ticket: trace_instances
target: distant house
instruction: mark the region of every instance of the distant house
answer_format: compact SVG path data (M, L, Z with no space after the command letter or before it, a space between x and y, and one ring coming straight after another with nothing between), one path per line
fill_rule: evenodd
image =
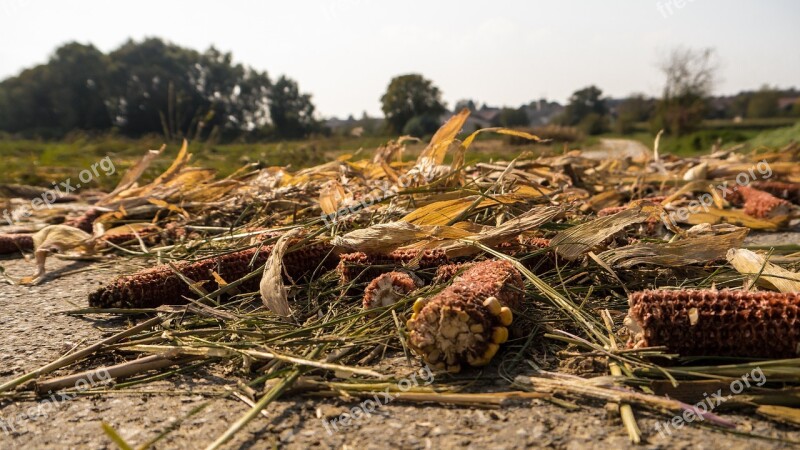
M562 105L557 102L549 102L545 99L540 99L524 106L530 122L530 126L539 126L546 125L552 122L557 116L563 112L564 108Z
M778 99L778 109L783 112L788 112L792 111L796 104L800 104L800 96L785 96Z

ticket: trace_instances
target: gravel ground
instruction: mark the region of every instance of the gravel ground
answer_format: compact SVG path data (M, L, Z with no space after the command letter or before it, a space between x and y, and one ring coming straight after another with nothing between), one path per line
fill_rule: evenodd
M315 400L292 395L273 403L262 417L252 421L226 448L499 448L551 447L556 448L625 448L631 446L616 413L607 413L602 404L586 404L573 411L542 401L483 409L388 403L371 414L335 431L320 419L336 417L359 403L355 400ZM84 396L49 404L44 402L0 400L0 418L12 421L15 430L7 433L0 427L0 449L23 448L116 448L101 431L101 421L110 424L131 444L138 445L147 442L176 421L185 419L178 429L156 444L155 448L199 448L210 443L250 408L242 401L221 394L229 386L235 386L235 378L223 375L223 368L214 368L189 375L177 375L167 380L143 385L138 392L101 396ZM31 287L0 284L0 327L0 383L54 360L76 346L94 342L125 327L125 321L96 315L93 320L65 315L58 312L87 305L87 293L119 274L135 270L136 264L123 261L91 263L52 259L47 265L52 272L45 283ZM724 434L698 426L688 426L662 437L654 430L655 422L669 419L637 410L637 418L647 440L646 448L792 448L790 444ZM724 415L745 430L777 438L800 441L800 430L764 421L753 415ZM13 276L25 275L33 271L33 264L20 259L0 259L0 264ZM46 415L33 419L19 418L38 406ZM189 412L205 404L205 408L188 418Z

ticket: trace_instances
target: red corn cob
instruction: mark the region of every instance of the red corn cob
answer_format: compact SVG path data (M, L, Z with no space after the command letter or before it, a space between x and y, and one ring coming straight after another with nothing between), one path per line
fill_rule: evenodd
M430 364L453 371L458 371L464 363L473 366L487 365L508 337L508 328L513 319L511 308L517 308L522 304L524 286L520 274L507 260L487 260L475 264L454 279L452 284L430 299L420 298L415 302L411 319L407 322L410 346Z
M462 263L455 263L443 265L438 267L435 274L434 279L434 283L441 283L448 282L461 272L466 270L471 267L476 263L473 262L466 262Z
M792 183L773 181L762 181L758 182L754 182L750 185L755 188L769 193L774 196L791 202L795 204L800 204L800 183Z
M340 262L337 268L342 284L347 284L360 275L370 278L376 277L382 273L390 271L394 268L416 263L416 268L425 269L447 264L449 260L444 251L440 249L426 250L396 250L384 255L370 255L360 252L349 253L340 255Z
M4 234L0 234L0 254L11 254L27 250L33 250L33 240L31 234Z
M735 206L743 207L745 214L758 218L770 218L779 215L784 215L788 214L791 204L785 200L780 199L768 193L749 186L739 186L733 189L729 189L725 190L724 195L725 199Z
M634 336L629 344L637 347L666 346L669 351L685 356L724 356L770 358L796 358L800 353L800 294L790 293L701 290L669 291L663 290L649 290L630 294L630 309L626 323Z
M195 295L188 285L178 277L168 265L161 265L122 277L89 295L89 304L94 307L138 308L155 307L164 304L185 304L184 296L194 297ZM195 262L180 262L174 265L184 276L198 283L208 292L220 288L210 272L215 271L228 283L238 280L265 263L271 252L272 246L260 248L252 248ZM320 266L330 267L333 259L330 255L331 246L327 243L317 242L285 255L283 260L285 271L293 278L299 278ZM258 290L260 277L256 276L244 283L240 289L247 291Z
M364 309L371 309L390 305L395 303L405 295L417 288L417 283L408 273L393 271L381 275L371 281L365 289L364 293L363 304Z
M597 214L598 217L602 217L611 215L616 214L625 210L628 209L628 206L614 206L612 207L607 207L600 210Z
M90 208L79 216L65 220L63 224L65 225L74 227L91 234L93 231L93 224L96 219L106 212L96 208Z

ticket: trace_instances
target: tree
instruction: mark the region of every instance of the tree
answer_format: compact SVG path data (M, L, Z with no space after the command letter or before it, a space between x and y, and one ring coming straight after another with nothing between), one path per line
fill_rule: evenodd
M437 120L446 111L445 106L441 99L441 94L438 88L430 81L417 74L409 74L396 77L392 79L385 94L381 97L382 107L387 124L392 132L400 134L408 122L416 116L426 116Z
M713 48L706 48L697 50L683 47L676 47L661 61L660 68L666 78L662 98L659 104L655 124L657 128L663 128L676 135L680 135L690 132L699 126L707 110L707 98L713 90L718 68Z
M578 126L586 132L590 134L597 134L601 133L607 129L608 121L607 117L608 111L605 100L602 97L602 91L593 85L574 92L571 96L562 116L559 121L562 125L573 126Z
M476 111L477 109L476 103L470 99L463 99L456 102L454 109L457 112L463 110L464 108L468 109L472 112Z
M528 115L524 108L525 107L513 108L503 107L499 114L498 121L498 125L508 128L528 126L530 122Z
M93 46L76 43L68 43L57 49L47 63L25 70L18 75L0 83L0 129L13 132L26 132L48 137L57 137L73 129L104 129L111 126L111 117L105 103L108 93L109 60Z
M311 96L307 94L300 94L297 83L282 75L271 87L269 97L269 110L275 135L282 138L296 138L305 137L319 126L313 116L315 108L311 101Z
M615 123L615 130L619 133L629 133L635 130L635 124L649 121L652 117L654 109L654 104L653 100L647 98L642 94L633 94L620 103L617 109L617 117Z
M778 91L767 86L763 86L759 91L752 94L748 99L746 116L749 118L765 118L778 116L778 103L780 95Z

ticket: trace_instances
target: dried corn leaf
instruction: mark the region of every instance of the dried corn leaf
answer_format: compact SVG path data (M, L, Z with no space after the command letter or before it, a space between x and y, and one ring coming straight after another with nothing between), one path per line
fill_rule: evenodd
M335 237L332 242L334 246L369 253L380 253L387 252L407 244L416 242L429 237L436 232L435 227L424 227L403 221L398 221L374 225L370 227L353 231L341 236Z
M416 166L422 168L441 164L444 160L447 150L463 127L463 126L471 111L465 108L457 114L450 118L433 136L429 144L420 154L417 160Z
M294 238L302 233L302 229L296 228L281 236L275 244L265 266L259 288L262 300L267 308L274 313L284 318L291 317L291 310L288 302L287 289L284 284L282 275L283 269L283 258L289 246L290 240Z
M756 413L771 420L790 425L800 426L800 409L785 406L771 405L761 405L756 409Z
M733 225L747 227L754 230L777 230L784 218L770 219L761 219L755 218L746 214L740 210L724 210L710 207L703 211L694 212L688 211L685 221L678 216L671 215L677 222L695 225L706 223L714 224L721 223L727 223Z
M488 227L479 233L454 242L452 241L437 246L444 249L449 257L456 257L467 256L480 253L481 249L472 244L477 243L487 246L493 247L501 243L509 241L524 232L535 229L553 220L564 212L563 206L543 206L531 210L497 227L492 228Z
M635 207L610 216L603 217L581 224L560 232L552 239L551 245L562 258L573 260L590 251L602 241L630 225L643 222L652 215L640 208Z
M115 199L118 194L133 187L139 178L150 165L154 159L160 155L165 149L167 145L162 145L159 150L148 150L142 158L132 167L127 170L114 190L96 202L96 205L100 206L108 203Z
M640 264L649 264L667 267L678 267L690 264L703 263L723 259L729 249L741 246L749 230L745 229L739 229L732 232L713 236L700 236L663 244L657 243L643 243L605 251L597 256L602 260L615 268L628 268Z
M746 249L730 249L727 254L727 260L739 273L749 276L751 283L755 280L757 284L783 293L796 292L800 292L800 274L784 269L767 261L765 257ZM755 279L758 274L757 281Z
M331 180L320 189L319 200L321 210L322 209L323 213L329 215L335 213L347 198L347 195L342 185L337 180Z

